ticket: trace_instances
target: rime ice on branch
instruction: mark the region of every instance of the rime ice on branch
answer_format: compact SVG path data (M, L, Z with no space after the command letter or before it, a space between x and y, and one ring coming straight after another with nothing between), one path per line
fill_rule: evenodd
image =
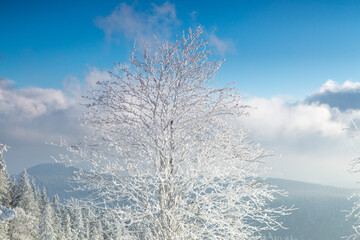
M263 182L262 175L265 170L261 162L266 155L262 149L247 138L247 130L234 124L238 118L244 115L246 108L235 88L214 88L211 81L215 78L222 61L212 61L211 55L204 42L200 39L201 27L194 32L190 30L173 44L166 42L158 43L155 52L148 47L141 52L134 50L130 59L130 67L118 63L116 72L110 72L112 79L99 81L86 98L89 111L84 116L83 124L91 130L91 135L85 137L75 146L63 140L62 145L68 149L69 154L60 156L65 163L74 163L85 162L92 167L90 172L81 171L78 178L84 189L93 191L88 203L103 210L103 216L117 228L124 239L260 239L262 230L276 230L283 226L278 217L289 214L291 209L283 206L273 208L268 205L278 194L282 195L284 192Z

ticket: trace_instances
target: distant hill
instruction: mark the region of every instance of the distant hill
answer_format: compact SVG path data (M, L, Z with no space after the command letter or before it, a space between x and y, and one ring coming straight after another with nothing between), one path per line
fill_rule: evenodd
M287 229L282 229L276 232L271 232L272 236L284 238L287 236L291 236L299 240L338 240L345 236L350 235L352 222L345 220L345 210L351 209L353 203L347 199L355 190L295 181L282 179L271 178L266 181L278 186L281 189L288 191L289 197L282 197L274 201L271 205L276 206L283 204L287 206L294 206L299 209L295 211L291 215L281 219ZM72 167L68 168L60 164L41 164L31 168L27 169L28 173L34 180L37 186L46 188L49 197L53 197L56 193L60 198L63 201L72 197L80 198L86 195L84 192L74 192L68 180L73 177L77 169Z
M284 189L289 192L290 195L298 195L305 194L307 195L313 193L316 195L322 194L325 195L342 195L340 196L347 195L351 195L351 194L358 189L356 189L340 188L326 185L316 184L298 181L283 179L273 178L269 178L268 181L272 184L277 185L280 189Z
M298 210L294 211L293 214L282 219L284 226L289 229L282 229L271 235L275 236L285 237L290 235L300 240L338 240L351 234L353 221L345 219L346 211L351 209L353 202L346 199L356 190L352 189L339 188L330 186L280 179L269 179L269 182L288 192L288 197L278 198L273 204L274 206L282 204L289 206L294 205Z
M72 177L74 173L77 169L73 167L67 167L61 164L55 163L47 163L45 164L40 164L33 167L27 169L28 174L34 176L39 176L43 177L50 176L65 176Z
M71 180L75 175L75 172L79 169L72 167L65 167L64 165L55 163L47 163L45 164L40 164L30 168L27 171L34 181L34 182L40 189L45 188L50 199L55 195L59 195L60 201L64 202L63 201L72 197L79 198L86 196L86 193L73 190L73 186L77 185L71 182Z

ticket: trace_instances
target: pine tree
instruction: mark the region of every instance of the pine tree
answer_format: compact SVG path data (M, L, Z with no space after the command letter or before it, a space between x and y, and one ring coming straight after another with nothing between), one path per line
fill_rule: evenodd
M37 240L38 238L38 231L36 223L38 222L38 219L33 214L25 212L23 208L18 207L14 209L17 213L16 217L9 221L9 235L11 240Z
M62 211L61 206L59 202L59 199L57 195L55 195L51 204L53 213L53 219L54 227L54 231L57 237L55 238L59 240L62 239L63 239L63 230L61 224Z
M10 193L11 191L11 183L9 175L7 171L6 164L3 157L3 152L7 150L6 146L1 144L0 145L0 205L2 205L6 207L10 207L11 197Z
M82 211L82 215L84 227L84 238L87 239L90 237L90 221L89 216L90 218L90 213L88 208L84 208Z
M26 239L38 239L38 234L39 218L40 214L38 208L38 204L35 202L33 189L32 189L27 172L25 169L17 186L15 188L14 198L11 205L17 209L19 209L22 214L11 221L10 222L10 231L14 236L11 237L11 239L17 239L16 237L20 237L19 239L22 239L24 231L26 234Z
M41 192L39 188L35 183L33 178L31 178L31 182L30 183L32 187L34 193L34 197L35 201L39 203L40 201L41 196Z
M0 144L0 206L10 207L11 197L11 188L12 188L10 179L9 175L7 171L6 164L3 157L3 153L7 150L6 145ZM0 239L7 240L9 239L8 234L9 229L9 225L8 221L0 221Z
M80 240L84 239L85 234L84 233L84 226L82 214L80 208L76 207L77 208L73 208L71 212L72 212L72 239L77 240L79 239Z
M56 234L54 230L53 213L53 211L48 201L46 201L44 206L43 207L43 211L40 219L39 232L39 240L56 240Z
M0 239L5 240L9 240L8 231L9 233L9 225L8 221L0 221Z
M44 212L46 205L50 204L49 203L49 199L48 199L45 187L43 187L43 188L40 195L39 204L40 213L42 214Z
M67 240L72 240L72 238L73 240L72 235L71 221L70 214L67 212L69 211L64 211L63 216L63 225L64 239Z
M16 183L18 182L16 176L13 176L11 183L10 196L11 200L10 203L10 207L15 208L15 199L17 192L17 187Z
M103 239L102 228L101 223L98 221L96 221L93 225L91 229L90 236L89 240L103 240L104 238Z
M31 212L31 213L35 213L37 212L37 208L34 196L34 193L30 184L29 177L25 169L16 188L15 192L15 196L12 203L13 206L22 208L26 213Z

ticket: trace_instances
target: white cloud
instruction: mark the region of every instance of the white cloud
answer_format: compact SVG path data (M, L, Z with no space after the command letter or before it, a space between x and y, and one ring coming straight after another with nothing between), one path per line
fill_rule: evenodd
M352 82L348 80L346 81L341 85L330 79L324 84L323 84L317 92L321 94L327 92L334 92L332 93L340 92L355 91L359 91L360 89L360 82Z
M63 93L59 90L50 89L34 88L34 87L22 89L17 89L13 88L11 84L6 80L0 78L0 116L4 117L7 116L14 116L18 119L24 118L29 119L40 116L49 111L55 111L65 109L68 107L68 103Z
M154 39L153 34L160 41L173 39L175 31L180 30L177 28L181 25L181 21L178 18L176 12L176 6L167 1L160 5L151 4L152 7L150 11L146 12L137 11L136 7L122 3L115 8L109 16L103 17L98 17L95 21L96 26L104 31L109 41L115 41L122 33L127 39L135 40L140 44L141 48L145 44L152 43ZM210 32L203 31L205 32L204 36L208 41L210 46L214 48L217 53L223 56L228 53L234 52L235 47L231 39L225 39L218 37L215 33L216 28ZM191 11L189 17L192 22L196 22L196 17L199 13L195 11ZM195 26L200 24L196 23Z
M86 75L84 81L81 81L77 78L73 76L68 76L64 79L63 84L63 86L64 92L67 97L67 99L73 103L77 103L82 102L83 98L82 97L86 95L88 91L90 91L92 87L95 87L97 82L100 81L110 80L111 77L109 73L105 71L102 71L96 68L91 68L87 74Z
M80 132L77 119L79 115L75 105L67 98L63 92L59 90L38 88L32 87L17 89L8 80L0 80L0 142L11 146L11 150L5 156L9 171L13 173L18 172L37 163L52 161L50 156L58 151L45 144L46 141L58 141L61 135L68 136Z
M59 90L30 87L18 89L14 87L14 83L9 80L0 79L0 142L11 146L11 150L5 155L9 171L13 173L43 162L52 162L51 155L56 156L61 149L47 145L45 142L57 142L63 137L70 140L83 135L85 131L80 125L81 113L86 110L79 104L82 100L81 96L85 95L90 85L94 85L97 81L109 79L109 75L93 67L88 73L83 82L73 77L69 77L64 80L64 91Z
M258 141L266 148L274 151L275 155L269 162L274 168L274 172L273 176L338 186L356 187L357 176L346 172L349 167L349 163L352 159L357 157L358 152L357 149L360 144L360 139L355 138L351 138L349 133L346 129L352 124L352 120L360 119L360 110L358 109L343 111L325 104L300 102L293 104L288 103L280 97L275 97L270 99L262 98L256 98L248 99L245 103L253 107L250 111L250 116L242 119L239 124L243 125L250 129L255 140Z
M260 136L265 138L278 136L289 137L296 137L300 135L314 134L318 134L322 136L330 136L343 134L343 130L351 121L352 113L342 114L337 108L331 108L327 105L314 103L310 104L299 103L295 104L289 104L280 98L275 97L270 99L260 98L254 98L247 101L248 104L256 109L250 110L250 118L245 122Z
M329 80L324 84L313 94L307 97L304 101L306 103L317 103L326 104L333 108L337 108L342 111L353 110L360 109L360 82L356 82L346 81L341 85L332 80Z
M217 36L216 36L215 32L210 32L212 33L208 34L208 38L209 46L214 47L217 52L221 55L223 56L228 53L231 53L235 51L235 47L231 39L221 39Z
M152 8L150 12L138 12L134 6L130 6L125 3L122 3L116 7L110 15L105 17L98 17L95 21L96 26L104 30L109 40L115 40L118 34L123 34L128 38L133 40L135 39L142 44L153 41L153 33L160 39L171 39L173 29L180 24L180 20L177 18L175 5L168 2L166 2L161 5L152 4Z

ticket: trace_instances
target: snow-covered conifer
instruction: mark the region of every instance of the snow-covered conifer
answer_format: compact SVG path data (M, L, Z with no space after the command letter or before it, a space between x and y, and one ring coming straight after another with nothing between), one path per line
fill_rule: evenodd
M56 195L55 195L52 201L51 205L53 212L53 220L54 226L53 224L54 231L56 235L58 240L63 239L63 235L62 218L62 209L59 201L59 197Z
M27 172L24 170L22 174L18 184L15 189L15 196L12 204L15 208L16 207L22 208L25 212L29 212L33 213L38 211L34 197L34 193L31 186Z
M82 213L80 208L76 207L71 210L72 214L72 237L74 240L77 239L81 240L85 238L85 231L83 219Z
M9 240L9 234L8 236L9 230L9 222L7 221L0 221L0 239L5 240Z
M6 207L10 207L11 197L11 183L9 175L7 170L5 161L3 155L4 152L8 150L7 149L6 145L0 144L0 205L2 205Z
M53 213L51 206L48 201L45 201L43 208L42 214L40 218L39 229L39 240L56 240L56 234L54 230Z
M89 208L83 208L82 211L82 215L84 227L84 238L88 239L90 236L90 220L91 222L90 216L90 212Z
M65 240L73 240L72 235L71 218L69 213L67 212L69 211L64 211L63 215L63 235Z
M46 191L45 187L43 187L43 188L40 195L39 203L38 206L39 204L39 209L41 214L43 213L47 205L49 205L49 201Z
M11 205L17 209L22 209L20 210L24 213L12 220L10 224L10 231L14 234L15 229L22 227L13 226L19 222L26 222L24 227L28 232L28 239L36 239L38 236L38 231L40 212L38 208L38 204L35 202L33 189L32 189L27 172L26 173L26 169L22 174L18 184L16 185L15 190L14 197Z
M89 240L102 240L104 239L103 236L101 223L99 221L95 221L92 226L90 233L90 237Z
M16 211L17 215L16 217L9 221L9 236L11 240L37 240L38 238L38 229L36 224L39 220L34 215L29 212L25 212L23 208L18 207L14 209Z

